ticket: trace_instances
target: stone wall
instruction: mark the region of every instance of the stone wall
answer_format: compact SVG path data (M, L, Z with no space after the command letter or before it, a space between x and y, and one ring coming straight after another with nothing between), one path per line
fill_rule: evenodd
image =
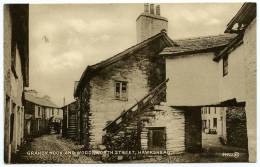
M164 61L159 57L155 58L159 52L158 47L158 41L153 45L148 46L137 52L129 54L127 57L119 61L114 64L107 67L95 75L91 80L89 84L89 92L90 96L89 103L89 127L90 145L94 146L102 143L102 135L104 134L103 129L108 121L113 121L123 111L128 109L147 94L151 90L165 79ZM127 100L120 100L115 98L115 91L114 82L116 81L123 81L127 82L128 91L128 95ZM84 105L88 104L86 102Z
M23 140L23 129L24 111L22 102L23 90L23 76L22 72L20 55L16 46L16 70L15 68L16 76L11 69L11 50L12 28L12 21L10 13L10 6L4 4L4 95L5 119L4 130L5 128L4 135L4 161L8 163L11 161L11 154L16 153ZM13 125L10 126L10 118L11 120L12 114L14 119ZM14 136L12 142L10 140L10 135ZM11 126L13 126L13 132L11 132Z
M199 107L183 107L185 108L181 108L185 111L185 148L186 152L196 153L201 152L202 148L202 142L201 117L201 112L200 114L201 108Z
M248 147L248 143L246 121L247 123L246 117L246 113L244 107L228 107L226 113L226 118L227 144L231 146L234 146L242 148L246 148Z
M185 150L185 124L184 111L182 110L176 109L169 107L164 107L164 109L160 111L154 111L154 117L144 124L142 131L141 138L141 149L144 150L149 150L148 143L148 130L149 128L160 127L164 127L166 130L166 150L170 152L172 154L176 154L183 153Z

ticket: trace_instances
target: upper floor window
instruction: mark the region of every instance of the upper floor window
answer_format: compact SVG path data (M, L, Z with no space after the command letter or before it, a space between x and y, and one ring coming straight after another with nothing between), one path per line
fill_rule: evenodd
M127 100L127 93L128 91L127 82L123 81L115 81L115 98L118 99L123 100Z
M223 58L223 76L226 76L228 73L228 55L225 55Z
M39 105L38 108L38 116L41 116L41 109Z

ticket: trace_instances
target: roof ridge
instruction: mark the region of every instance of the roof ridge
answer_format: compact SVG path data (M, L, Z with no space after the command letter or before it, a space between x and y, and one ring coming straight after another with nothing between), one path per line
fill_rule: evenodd
M164 34L165 34L165 32L161 32L157 34L151 37L150 37L143 41L131 46L126 49L124 49L124 50L120 52L115 55L108 58L100 61L101 62L95 63L97 64L89 65L90 68L96 67L95 66L100 64L104 62L112 59L118 56L119 56L125 52L135 47L151 40L151 39L156 38Z
M178 39L174 40L174 42L188 40L201 39L214 37L225 36L231 35L229 36L236 36L234 34L228 33L223 33L221 34L213 35L209 35L205 36L207 35L204 36L190 37Z

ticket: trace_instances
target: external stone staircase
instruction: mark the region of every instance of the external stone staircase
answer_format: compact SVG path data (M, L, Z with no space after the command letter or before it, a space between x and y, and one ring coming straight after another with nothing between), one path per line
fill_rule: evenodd
M166 84L169 80L167 79L155 88L142 99L126 111L125 111L118 117L114 121L109 124L103 129L105 132L104 140L103 142L107 150L136 150L134 151L142 150L142 145L141 138L143 138L144 126L156 118L156 114L161 111L165 109L164 104L166 93Z

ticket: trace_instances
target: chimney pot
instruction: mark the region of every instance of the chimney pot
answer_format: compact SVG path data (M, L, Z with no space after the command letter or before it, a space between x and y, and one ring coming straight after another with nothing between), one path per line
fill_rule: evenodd
M156 8L156 15L159 15L160 17L160 5L157 5Z
M150 14L154 14L154 4L150 4Z
M144 5L144 11L145 13L149 13L149 5L150 4L146 3Z

